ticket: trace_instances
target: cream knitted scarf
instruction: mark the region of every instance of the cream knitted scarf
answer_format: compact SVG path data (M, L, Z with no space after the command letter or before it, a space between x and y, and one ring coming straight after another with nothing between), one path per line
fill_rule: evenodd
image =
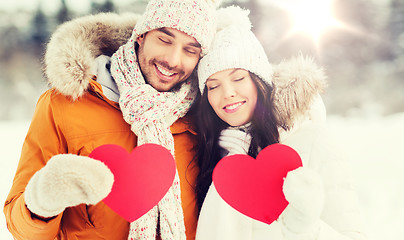
M125 121L129 123L133 132L138 136L138 145L146 143L152 143L159 144L167 148L174 157L174 140L169 127L179 118L183 117L188 111L196 96L197 89L188 79L177 91L165 92L159 92L150 85L146 84L138 65L135 47L133 36L125 45L121 46L111 59L111 73L117 84L120 94L120 98L119 102ZM161 238L164 240L172 239L179 240L186 239L183 213L181 204L180 187L178 173L177 171L173 184L167 193L157 205L142 217L131 223L129 235L129 239L156 239L156 232L160 232Z

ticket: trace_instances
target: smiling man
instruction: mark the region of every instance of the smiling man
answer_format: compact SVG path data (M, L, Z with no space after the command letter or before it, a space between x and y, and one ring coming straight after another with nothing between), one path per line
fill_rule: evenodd
M201 46L196 40L196 39L180 31L172 28L161 28L144 34L137 39L137 43L139 44L138 55L138 62L141 67L142 73L148 83L154 87L157 91L170 91L173 87L189 78L195 67L198 62L201 51Z
M196 139L187 115L196 95L193 72L201 56L206 53L215 31L215 8L211 0L151 0L142 16L130 15L101 14L79 18L64 24L54 33L47 47L45 58L46 74L51 88L40 97L24 144L15 178L4 208L8 229L16 239L194 239L198 212L194 189L197 167L193 161ZM116 144L130 152L137 146L145 143L157 143L167 148L175 157L177 172L173 184L164 197L154 208L130 224L101 201L110 193L115 177L104 164L87 156L97 147L106 144Z

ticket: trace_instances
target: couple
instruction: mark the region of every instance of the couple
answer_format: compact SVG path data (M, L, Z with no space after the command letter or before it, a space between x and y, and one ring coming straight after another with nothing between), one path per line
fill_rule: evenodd
M22 150L20 162L4 210L9 230L16 239L193 239L247 239L364 239L359 223L355 195L346 174L346 161L333 152L323 136L321 124L325 114L319 93L324 83L322 72L305 59L299 58L279 64L273 74L262 47L250 30L247 13L235 7L217 10L204 0L151 0L142 16L104 14L77 19L62 26L52 37L46 52L46 72L52 87L40 97ZM221 200L211 182L211 173L218 160L228 154L247 153L254 157L265 146L278 142L295 147L301 156L305 166L289 174L285 181L284 192L290 204L278 220L269 226L265 226L238 213ZM136 221L129 223L108 208L101 200L108 195L113 183L112 173L100 162L87 157L95 147L106 144L117 144L129 151L142 143L157 143L169 149L176 161L177 172L173 185L163 199L153 209ZM236 16L240 16L240 24L221 24ZM102 54L113 55L110 59Z

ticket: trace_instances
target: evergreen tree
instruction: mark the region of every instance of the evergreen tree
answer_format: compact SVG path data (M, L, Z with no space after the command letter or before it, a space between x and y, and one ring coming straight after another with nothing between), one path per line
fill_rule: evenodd
M393 44L394 52L396 56L397 57L404 54L404 2L401 0L392 0L391 4L390 25L391 39Z
M113 1L111 0L107 0L102 3L97 3L92 1L91 6L91 11L92 13L107 12L113 12L115 11L115 7Z
M71 19L70 14L70 12L66 4L66 2L65 0L61 0L61 7L58 12L56 16L57 25L65 22Z
M36 11L32 21L31 32L31 38L32 42L30 42L40 48L41 51L44 43L48 40L49 36L48 23L48 19L47 17L42 10L41 6L39 5Z

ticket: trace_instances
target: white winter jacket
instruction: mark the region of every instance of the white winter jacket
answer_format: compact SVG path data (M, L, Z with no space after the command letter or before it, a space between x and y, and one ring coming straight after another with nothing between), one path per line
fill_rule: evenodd
M293 148L299 153L304 166L312 169L318 172L322 178L324 186L325 200L321 218L313 233L302 235L297 239L312 240L362 240L366 238L362 230L360 215L357 196L351 183L350 171L348 159L336 145L327 133L325 126L325 108L319 93L324 89L324 75L310 60L299 57L275 66L275 106L278 112L278 118L288 131L280 130L280 142ZM221 198L212 183L208 191L199 216L196 240L286 240L282 233L282 221L275 221L270 225L257 221L242 214L231 207Z

